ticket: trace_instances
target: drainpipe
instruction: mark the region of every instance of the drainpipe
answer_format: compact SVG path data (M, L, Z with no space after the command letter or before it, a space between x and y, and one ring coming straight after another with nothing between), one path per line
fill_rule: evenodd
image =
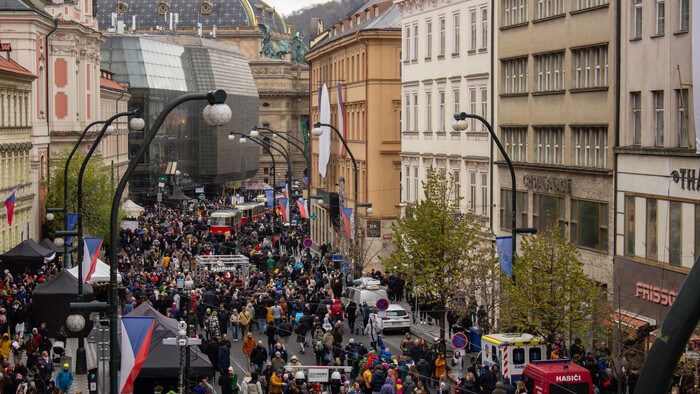
M617 217L617 194L618 184L617 180L618 168L618 155L614 150L619 144L620 122L620 113L621 65L621 0L616 0L615 29L615 93L615 102L614 121L615 127L613 151L613 216L613 242L612 251L613 259L616 251Z
M495 82L496 76L494 75L495 69L495 45L496 41L494 32L495 18L495 0L491 0L491 19L490 27L491 33L491 47L490 56L491 60L490 69L491 101L490 116L491 124L497 127L494 121L495 117ZM494 151L494 139L490 137L489 164L490 177L489 184L489 224L492 234L495 234L495 229L493 217L494 208L494 192L493 188L494 184L494 159L493 155Z

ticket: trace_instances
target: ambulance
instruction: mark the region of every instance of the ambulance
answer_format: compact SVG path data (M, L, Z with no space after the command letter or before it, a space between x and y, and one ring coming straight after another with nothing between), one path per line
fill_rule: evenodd
M576 364L572 363L568 360L550 360L548 361L540 361L529 364L525 367L522 375L522 379L529 393L536 394L594 394L594 387L590 373L587 369Z
M497 334L483 335L481 339L481 346L482 364L486 367L490 368L494 365L498 366L502 377L510 379L513 383L519 381L522 373L526 365L533 362L542 360L546 358L546 346L544 340L525 333L503 333Z

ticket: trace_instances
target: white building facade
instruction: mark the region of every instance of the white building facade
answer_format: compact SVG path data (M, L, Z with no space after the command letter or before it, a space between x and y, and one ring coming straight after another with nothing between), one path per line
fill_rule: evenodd
M446 170L456 180L461 212L470 212L482 218L485 226L492 227L487 219L493 217L494 201L492 182L493 176L491 138L485 125L478 121L470 121L467 131L458 132L452 129L453 115L459 112L480 115L494 125L492 62L493 47L491 19L491 2L486 0L439 1L415 0L398 0L398 4L402 15L402 95L401 138L402 184L401 199L404 204L412 204L424 197L422 187L429 168Z

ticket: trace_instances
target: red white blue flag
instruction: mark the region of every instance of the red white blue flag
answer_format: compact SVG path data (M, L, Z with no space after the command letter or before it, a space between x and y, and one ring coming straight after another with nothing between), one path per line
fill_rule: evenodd
M13 225L12 224L13 217L15 204L15 194L21 183L20 183L13 189L11 194L4 202L6 208L7 218L9 226Z
M307 208L307 204L306 200L300 198L300 199L297 200L297 204L299 209L301 218L308 218Z
M285 222L289 222L288 201L290 201L286 198L281 198L277 201L279 201L279 209L282 215L283 221Z
M95 271L96 265L98 259L99 253L103 243L103 238L89 237L85 237L84 240L83 265L82 269L83 279L84 282L88 282L91 278Z
M349 239L353 240L354 229L354 225L353 208L341 208L342 218L343 216L344 227L347 235Z
M121 355L120 386L119 393L131 393L134 389L134 382L137 377L144 362L148 355L155 318L152 316L123 316L121 319Z

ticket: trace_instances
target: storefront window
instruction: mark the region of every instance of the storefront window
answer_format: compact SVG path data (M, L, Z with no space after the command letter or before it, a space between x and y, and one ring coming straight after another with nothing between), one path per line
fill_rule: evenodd
M675 266L681 266L681 258L682 246L681 237L682 221L681 217L682 207L682 203L677 201L669 201L669 264Z
M657 238L658 234L657 232L658 228L657 223L657 200L649 198L646 201L646 258L650 260L657 260L657 248L658 242Z
M564 200L562 197L540 194L534 194L533 215L533 227L537 228L539 233L553 230L555 226L559 226L562 235L565 235L565 209Z
M572 242L577 242L579 247L604 251L608 251L608 204L598 202L572 199L571 216L571 238Z
M506 189L502 189L501 193L500 216L501 228L505 230L511 230L512 226L512 197L511 190ZM517 227L527 227L527 222L528 196L527 192L516 192L516 223Z
M625 255L633 256L635 253L635 196L625 196Z

